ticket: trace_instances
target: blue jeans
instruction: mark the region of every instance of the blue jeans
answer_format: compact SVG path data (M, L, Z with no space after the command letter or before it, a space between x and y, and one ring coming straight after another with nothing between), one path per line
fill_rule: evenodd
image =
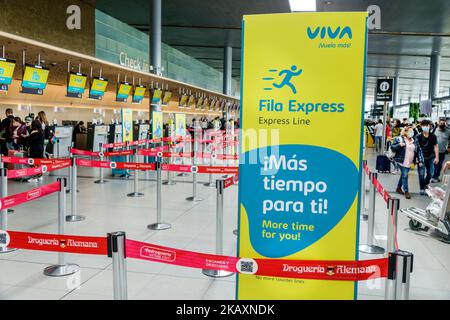
M443 161L444 163L446 153L445 152L443 153L439 153L439 159L438 163L435 167L435 169L433 177L435 179L439 179L440 174L442 169Z
M377 152L381 149L382 143L382 136L375 136L375 147Z
M434 163L435 157L425 160L424 164L418 168L419 178L420 190L424 190L428 184L429 184L432 177L434 175L435 167Z
M400 169L401 173L397 187L398 188L402 188L403 186L403 191L406 192L408 192L408 174L410 170L411 169L400 165L397 167Z

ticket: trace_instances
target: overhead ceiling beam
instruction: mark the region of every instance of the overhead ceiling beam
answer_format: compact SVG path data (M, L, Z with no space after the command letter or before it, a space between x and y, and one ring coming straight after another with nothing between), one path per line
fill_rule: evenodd
M368 35L372 34L379 35L383 35L404 36L411 36L430 37L450 37L450 33L444 33L424 32L410 32L390 31L386 31L370 30Z
M165 24L167 25L162 25L163 28L187 28L202 29L206 29L227 30L233 30L240 31L241 29L240 27L226 26L211 26L191 25L185 25ZM145 24L130 24L130 26L137 28L137 29L149 31L149 26Z
M215 46L201 45L197 45L179 44L166 44L172 47L187 47L196 48L194 47L203 48L213 48L222 49L225 47L223 46ZM241 47L232 47L232 49L241 49Z

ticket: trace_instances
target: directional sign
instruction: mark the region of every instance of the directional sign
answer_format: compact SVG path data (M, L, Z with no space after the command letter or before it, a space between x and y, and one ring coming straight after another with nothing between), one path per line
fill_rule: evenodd
M392 102L393 100L393 79L378 79L377 81L376 100L379 101Z

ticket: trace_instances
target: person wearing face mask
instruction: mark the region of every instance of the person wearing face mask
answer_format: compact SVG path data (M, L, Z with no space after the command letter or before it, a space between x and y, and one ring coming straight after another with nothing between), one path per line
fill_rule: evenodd
M405 196L406 200L412 198L409 192L408 181L408 176L411 166L415 163L419 164L419 168L423 166L424 160L421 148L419 147L418 142L414 137L414 132L412 126L407 126L402 129L400 136L394 138L393 143L392 141L391 150L396 154L393 158L394 162L400 170L401 174L398 182L396 192Z
M436 135L437 139L439 155L439 160L435 168L434 174L431 182L440 182L439 178L444 160L445 160L445 156L447 152L450 138L450 131L447 126L446 119L440 119L438 125L438 126L434 133Z
M422 120L421 125L422 132L417 136L417 140L422 151L424 159L424 166L420 167L418 171L419 175L420 193L421 195L425 195L425 190L434 174L435 168L439 161L439 154L438 143L437 138L435 134L431 133L431 121L427 120Z

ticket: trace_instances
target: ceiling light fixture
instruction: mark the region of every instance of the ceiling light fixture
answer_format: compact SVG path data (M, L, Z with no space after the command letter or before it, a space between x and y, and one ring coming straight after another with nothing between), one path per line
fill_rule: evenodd
M316 11L316 0L289 0L289 1L291 12L306 11Z

